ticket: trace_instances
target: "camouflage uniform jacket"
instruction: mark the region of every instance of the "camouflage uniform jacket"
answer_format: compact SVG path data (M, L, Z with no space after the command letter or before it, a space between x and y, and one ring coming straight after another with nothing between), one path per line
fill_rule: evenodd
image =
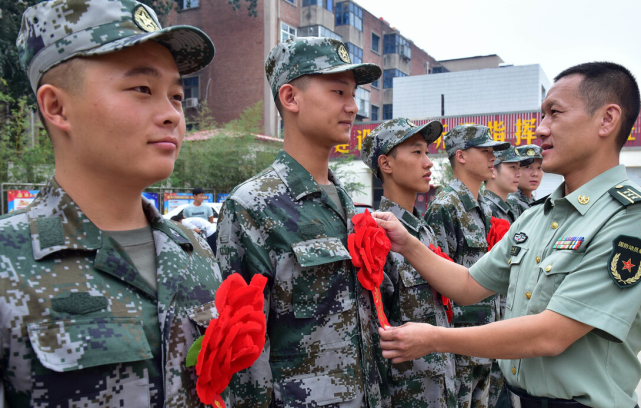
M269 278L265 294L265 312L268 320L267 341L262 355L250 368L235 375L230 386L230 402L237 407L305 407L332 404L337 407L381 407L380 376L376 363L376 349L371 331L372 319L371 295L358 284L347 246L348 222L355 213L352 201L330 171L329 178L335 185L347 216L345 220L330 197L319 186L309 172L285 152L281 150L271 166L235 188L225 201L218 223L218 258L225 276L238 272L249 281L254 274L261 274Z
M529 209L531 205L535 200L534 198L528 198L519 188L515 193L512 193L508 195L507 203L514 211L517 215L517 218L524 212Z
M491 191L486 189L483 196L491 211L491 215L494 217L506 220L511 224L518 218L518 213L498 195Z
M0 217L1 264L0 273L0 365L8 405L18 407L138 407L163 406L163 386L165 407L201 407L196 394L196 376L193 368L185 369L184 362L188 349L215 313L213 297L221 281L220 272L206 243L188 230L165 221L149 201L141 200L152 230L156 253L158 292L153 291L136 269L128 255L116 241L95 226L57 183L53 177L28 208Z
M487 252L487 236L490 226L491 212L487 204L480 194L476 200L469 189L458 179L454 179L449 186L444 188L431 202L425 215L425 220L435 233L438 245L458 264L468 267L472 265ZM468 306L454 306L454 318L452 323L454 327L465 327L486 324L497 320L498 305L495 294L476 304ZM466 365L470 363L481 364L489 364L490 360L485 358L457 356L457 365Z
M437 326L449 327L445 310L440 296L421 276L404 257L397 253L390 251L385 268L385 273L392 281L394 288L393 301L385 300L386 305L390 305L388 317L390 322L393 326L399 326L409 322L422 322ZM421 358L398 364L390 364L391 381L399 381L419 377L434 377L441 376L445 378L448 394L455 395L454 384L455 371L453 356L447 353L433 353ZM437 245L436 239L430 227L425 224L416 210L412 214L396 203L382 196L379 211L391 212L400 220L411 235L417 238L426 246ZM422 395L418 394L413 397L420 399Z

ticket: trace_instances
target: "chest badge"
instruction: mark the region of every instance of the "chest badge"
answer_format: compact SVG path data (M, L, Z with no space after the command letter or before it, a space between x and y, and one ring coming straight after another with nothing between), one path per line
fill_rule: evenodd
M528 236L524 233L523 232L519 232L514 235L514 241L517 243L524 243L528 238Z
M619 235L613 242L613 248L608 263L609 274L617 286L621 288L625 288L633 286L637 284L641 278L641 239L634 237L623 235Z
M556 241L557 242L553 245L553 249L566 249L575 250L579 248L585 237L563 237Z

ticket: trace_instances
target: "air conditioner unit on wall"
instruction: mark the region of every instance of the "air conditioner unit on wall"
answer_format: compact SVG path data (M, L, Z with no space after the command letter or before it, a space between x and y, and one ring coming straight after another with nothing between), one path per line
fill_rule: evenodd
M194 108L198 106L198 98L187 98L185 101L185 107L188 108Z

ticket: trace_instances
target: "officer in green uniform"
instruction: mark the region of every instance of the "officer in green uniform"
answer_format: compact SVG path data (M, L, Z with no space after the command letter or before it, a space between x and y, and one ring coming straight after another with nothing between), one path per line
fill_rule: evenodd
M506 395L513 407L636 407L635 389L641 378L641 367L637 355L641 349L641 259L641 188L627 178L625 167L618 164L620 152L639 113L639 87L628 69L614 63L596 62L571 67L559 74L542 105L543 117L535 133L542 141L543 171L564 175L565 182L549 196L541 199L515 222L501 242L470 269L442 261L410 236L391 214L377 214L392 241L392 250L399 250L434 288L461 303L473 303L495 292L507 294L506 320L484 326L455 331L421 324L409 324L380 333L385 356L396 361L409 360L434 351L447 351L499 359L506 382Z
M454 128L444 136L445 147L454 173L455 179L437 195L431 203L425 215L426 222L434 230L438 244L456 263L469 267L487 252L487 236L490 226L491 210L479 192L482 183L491 177L495 159L494 152L507 149L511 144L494 141L487 127L476 125L462 125ZM459 406L463 408L488 406L491 362L489 359L460 355L456 355L457 390ZM454 304L454 318L452 323L454 327L469 327L492 322L498 319L500 305L497 297L493 296L478 304L465 307Z
M185 132L180 75L203 69L213 58L214 48L210 39L196 27L180 26L161 29L155 13L145 5L129 0L103 1L70 0L43 2L25 10L17 45L54 148L56 172L29 207L0 218L0 317L0 365L5 403L10 407L42 406L51 407L199 407L194 368L185 368L186 352L216 313L213 299L222 277L207 243L187 229L164 220L152 203L141 197L144 188L170 176Z
M543 173L542 168L542 150L540 146L534 145L524 145L516 148L520 156L533 159L532 164L521 163L520 171L521 175L520 177L517 191L508 195L507 203L518 216L527 210L535 200L533 196L533 191L537 189L540 185Z
M284 147L270 167L236 187L225 201L218 224L218 257L225 275L239 273L249 281L254 274L262 274L269 279L266 291L267 341L263 353L251 367L235 375L230 386L231 400L235 407L304 407L330 405L334 407L387 407L380 386L381 378L377 364L378 339L373 320L371 294L360 286L347 249L347 235L356 209L339 181L329 169L329 154L336 144L348 143L353 122L358 111L354 96L358 85L369 83L380 77L382 71L376 64L352 64L344 43L333 39L310 37L282 42L270 52L265 63L266 76L285 126Z
M419 126L404 118L385 121L364 138L361 150L361 159L383 183L384 191L379 210L393 212L411 235L419 239L425 246L437 245L433 231L427 226L414 206L417 193L429 192L432 163L427 155L428 146L440 136L443 128L441 122L435 121ZM387 371L391 389L392 407L456 407L454 356L447 353L433 353L427 356L408 362L390 365ZM397 326L410 321L419 321L449 328L446 312L441 296L435 292L400 254L390 251L385 267L385 273L392 280L393 294L383 294L390 324Z

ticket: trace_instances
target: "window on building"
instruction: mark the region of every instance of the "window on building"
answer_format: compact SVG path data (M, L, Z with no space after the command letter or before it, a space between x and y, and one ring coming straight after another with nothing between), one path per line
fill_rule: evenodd
M371 105L371 120L374 121L378 121L379 119L379 113L380 109L379 107L375 105Z
M359 109L357 115L365 118L369 118L370 114L370 91L364 89L359 86L356 91L355 98L356 103Z
M380 84L379 79L377 79L371 83L371 86L375 88L380 88Z
M443 73L450 72L443 66L437 66L433 68L432 71L433 74Z
M385 34L384 37L384 54L397 54L407 59L411 59L411 47L408 41L404 38L397 34Z
M363 31L362 14L362 9L353 3L351 2L336 3L336 26L343 25L350 25L362 32Z
M377 53L380 53L380 36L372 32L371 35L371 50Z
M182 8L185 9L195 8L199 7L199 0L182 0Z
M319 5L331 12L333 12L334 8L334 6L333 8L334 0L303 0L303 6L306 6Z
M393 88L393 78L398 77L404 77L408 75L406 74L401 71L397 69L391 69L389 70L385 70L383 73L383 87L386 88Z
M295 0L284 0L286 1L290 3L290 4L294 4L295 6Z
M545 99L546 95L546 90L544 86L541 86L541 102L542 104Z
M281 22L281 42L285 42L286 40L295 38L297 35L296 28L292 27L285 23Z
M362 63L363 54L363 50L350 42L345 43L352 63Z
M297 36L300 37L327 37L342 41L342 37L336 33L320 25L302 27L297 30L298 31Z
M393 119L393 105L391 104L386 104L384 105L383 106L383 120L386 120Z
M184 100L191 98L200 99L199 90L199 77L191 77L187 78L182 79L184 91Z

